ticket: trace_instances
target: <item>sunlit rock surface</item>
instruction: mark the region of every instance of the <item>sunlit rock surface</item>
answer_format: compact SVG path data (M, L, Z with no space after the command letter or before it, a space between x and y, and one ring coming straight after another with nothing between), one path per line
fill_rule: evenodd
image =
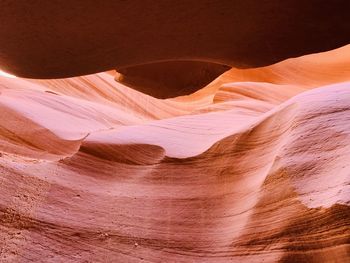
M154 98L117 83L112 72L65 79L39 80L0 78L0 262L210 262L349 262L350 255L350 45L336 50L287 60L267 67L252 69L231 69L202 89L190 95L164 100Z

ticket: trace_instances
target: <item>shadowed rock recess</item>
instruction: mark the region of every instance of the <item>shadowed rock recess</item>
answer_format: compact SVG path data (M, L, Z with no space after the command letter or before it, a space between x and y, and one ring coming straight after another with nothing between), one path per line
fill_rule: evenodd
M57 78L77 76L149 63L177 60L192 60L210 62L245 68L262 66L272 64L287 58L334 49L350 43L350 29L349 16L350 2L346 0L334 0L330 1L318 0L219 0L166 0L162 1L146 0L105 0L101 1L91 0L15 0L1 0L0 5L0 68L21 77L40 78Z
M346 263L350 261L350 66L349 1L288 1L227 0L215 1L112 1L0 0L0 68L22 78L13 78L0 72L0 262L57 263L261 263L324 263Z

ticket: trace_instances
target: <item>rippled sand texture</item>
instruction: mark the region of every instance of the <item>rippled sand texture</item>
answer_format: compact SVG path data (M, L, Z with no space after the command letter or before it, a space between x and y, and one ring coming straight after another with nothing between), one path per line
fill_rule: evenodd
M0 78L0 244L1 262L266 262L349 262L350 255L350 45L337 50L288 60L264 68L228 71L200 91L188 96L165 100L159 100L133 90L116 82L110 72L59 80L36 80Z

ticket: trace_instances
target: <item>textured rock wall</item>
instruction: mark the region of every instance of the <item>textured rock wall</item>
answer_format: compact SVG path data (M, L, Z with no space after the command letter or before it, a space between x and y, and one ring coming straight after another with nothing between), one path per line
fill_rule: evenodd
M271 262L348 262L350 257L350 60L350 46L338 50L292 59L267 67L247 70L231 69L201 90L191 95L165 100L156 99L126 87L114 81L113 73L104 73L67 79L47 80L12 79L0 77L0 262Z

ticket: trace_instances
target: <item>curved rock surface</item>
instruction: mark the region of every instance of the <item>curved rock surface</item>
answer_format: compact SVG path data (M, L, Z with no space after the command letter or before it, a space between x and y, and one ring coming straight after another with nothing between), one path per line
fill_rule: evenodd
M116 75L116 80L120 83L144 93L157 98L167 98L188 95L202 88L226 71L230 69L230 67L223 65L213 63L193 61L170 61L168 62L163 62L136 66L127 68L119 69Z
M349 262L350 255L350 45L336 50L287 60L271 66L253 69L231 69L204 88L188 96L160 100L131 89L114 81L113 74L105 73L65 79L41 80L0 78L0 262L212 262Z
M211 62L237 67L254 67L272 64L287 58L334 49L350 43L350 29L349 16L350 2L346 0L334 0L330 1L318 0L270 0L266 1L256 0L171 0L166 1L142 0L106 0L102 1L88 0L75 1L67 0L1 0L0 5L0 68L17 76L36 78L56 78L69 77L94 73L112 69L120 69L147 63L177 60L193 60Z

